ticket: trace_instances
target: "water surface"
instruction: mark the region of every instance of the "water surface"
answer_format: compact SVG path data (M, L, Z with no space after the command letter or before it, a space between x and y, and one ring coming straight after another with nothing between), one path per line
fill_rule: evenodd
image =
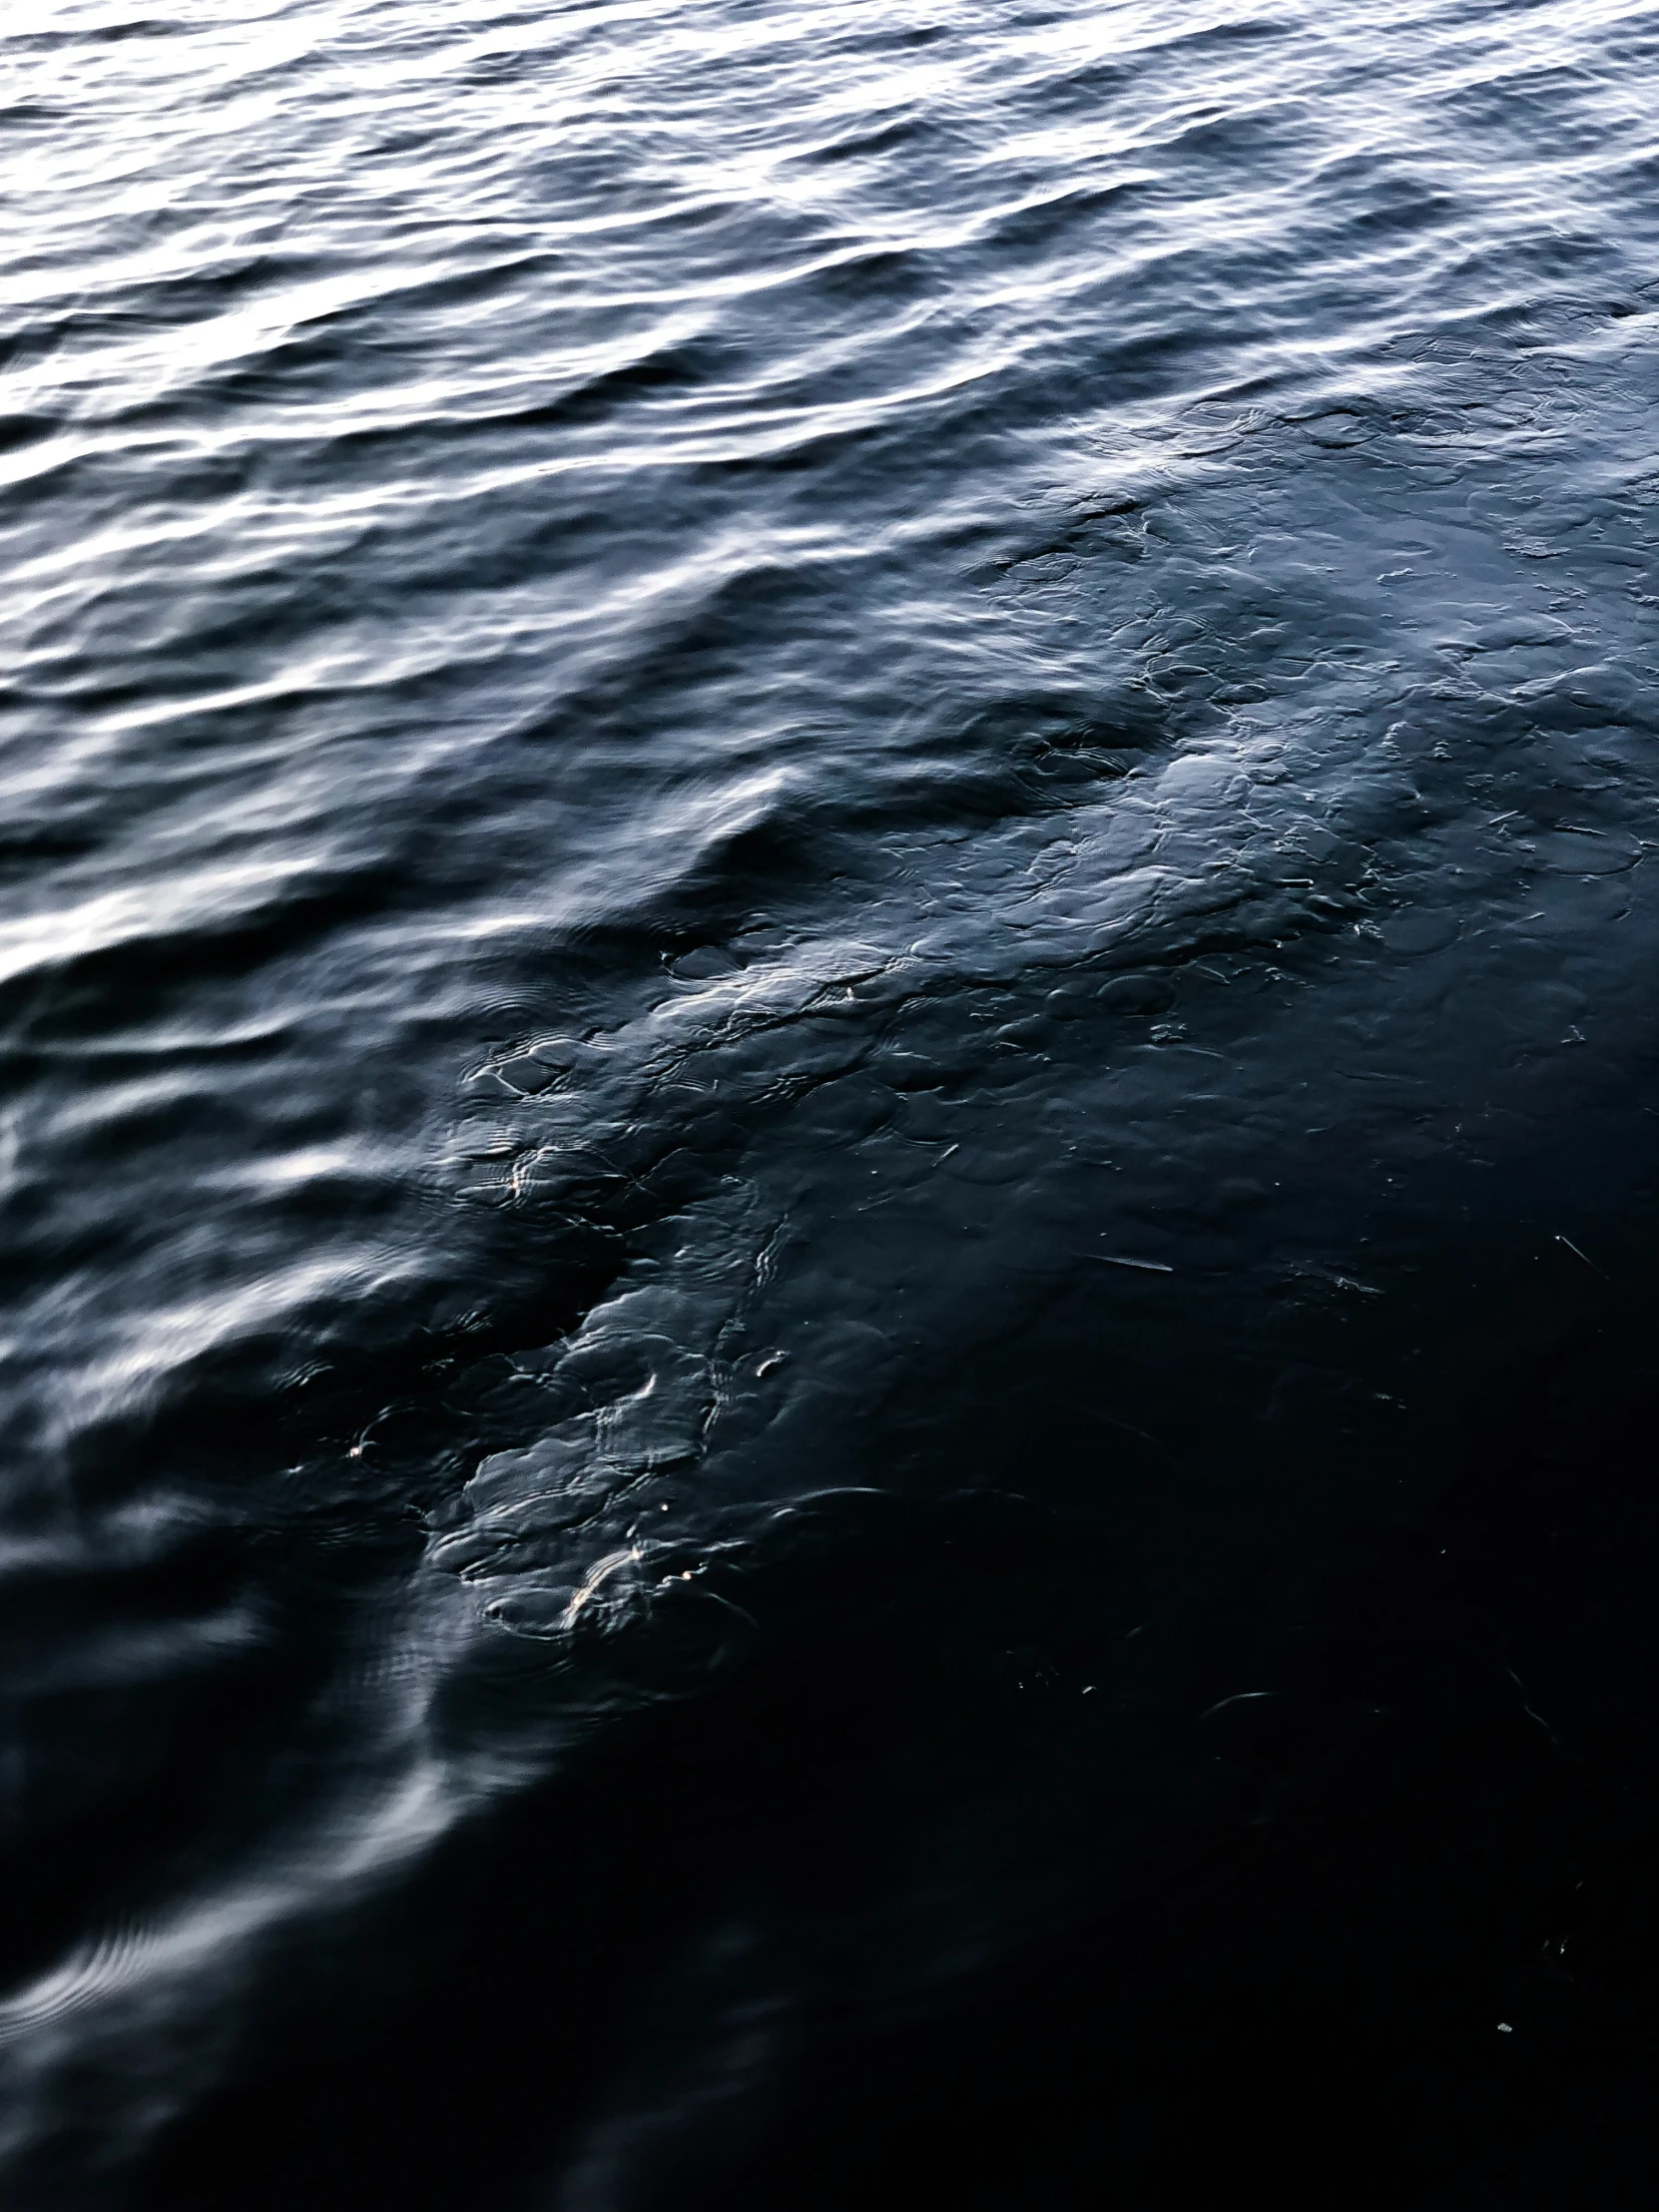
M66 2212L356 2201L585 2211L942 2198L1165 2207L1264 2171L1291 2202L1616 2205L1645 2138L1650 1622L1655 1070L1659 20L1631 0L977 5L977 0L503 7L495 0L19 0L0 33L7 208L0 435L5 553L3 1635L7 1891L0 2025L6 2201Z

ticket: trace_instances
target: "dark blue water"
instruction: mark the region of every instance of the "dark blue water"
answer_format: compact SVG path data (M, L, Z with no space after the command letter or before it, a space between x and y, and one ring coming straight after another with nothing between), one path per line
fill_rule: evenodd
M4 1053L0 2197L21 2212L192 2212L314 2204L586 2212L1042 2203L1161 2212L1258 2191L1288 2206L1610 2207L1651 2201L1654 1624L1659 968L1659 12L1630 0L1203 0L509 6L485 0L15 0L1 27Z

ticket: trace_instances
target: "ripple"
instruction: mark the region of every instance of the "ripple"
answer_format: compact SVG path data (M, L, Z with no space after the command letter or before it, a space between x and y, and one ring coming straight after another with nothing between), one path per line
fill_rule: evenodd
M779 1648L779 1597L834 1520L970 1494L1025 1497L1055 1556L1111 1538L1159 1619L1200 1608L1258 1537L1221 1464L1274 1526L1296 1481L1355 1498L1390 1453L1376 1438L1418 1389L1415 1343L1462 1341L1475 1291L1589 1251L1562 1303L1644 1278L1656 509L1647 342L1659 291L1651 11L1635 2L1263 8L1253 0L1049 4L464 7L425 0L194 0L159 17L114 0L55 0L0 28L11 77L0 166L14 218L0 374L6 633L0 998L7 1066L0 1541L20 1865L64 1869L0 2013L17 2098L0 2165L18 2202L138 2203L152 2148L219 2092L284 2002L322 2006L347 1930L588 1754L735 1694ZM892 1875L862 1997L816 1963L836 2004L893 2016L1019 1940L963 1875L951 1930ZM693 2121L643 2091L626 2055L572 2121L566 2179L641 2204ZM830 1567L808 1614L837 1666L869 1629L858 1572ZM1133 1770L1129 1692L1075 1771ZM707 1969L737 2020L753 1968ZM1073 1468L1030 1444L1075 1416ZM962 1679L1003 1665L971 1623ZM1023 1711L1059 1672L1021 1657ZM799 1987L774 2006L817 2049ZM758 2033L755 2078L795 2062ZM746 1915L703 1869L720 1926Z

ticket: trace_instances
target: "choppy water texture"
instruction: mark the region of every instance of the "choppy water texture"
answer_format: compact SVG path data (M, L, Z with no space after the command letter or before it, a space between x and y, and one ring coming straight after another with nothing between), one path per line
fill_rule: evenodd
M1244 2184L1308 2206L1645 2203L1651 1631L1659 499L1659 13L1631 2L738 0L506 9L494 0L14 0L0 29L3 291L5 1258L0 2194L20 2212L343 2203L593 2212L909 2200L1177 2207Z

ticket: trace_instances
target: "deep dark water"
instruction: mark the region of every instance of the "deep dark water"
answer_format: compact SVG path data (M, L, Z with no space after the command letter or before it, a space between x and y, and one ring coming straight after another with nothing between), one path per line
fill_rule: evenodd
M384 2202L602 2212L919 2203L1612 2206L1652 2201L1656 1047L1656 25L1626 0L1260 9L1232 2L508 8L493 0L196 0L153 17L114 0L38 0L0 28L13 238L0 368L7 662L0 864L5 1481L0 1490L0 2198L32 2212Z
M768 1612L767 1660L697 1707L643 1716L485 1835L461 1836L388 1911L353 1923L351 1972L306 1955L281 2006L234 2088L164 2153L143 2202L211 2205L258 2144L253 2201L279 2203L298 2187L394 2188L425 2204L474 2201L478 2115L489 2115L492 2176L535 2183L572 2118L588 2199L701 2204L840 2204L855 2196L1175 2204L1248 2181L1292 2201L1535 2204L1573 2193L1634 2206L1651 2182L1650 1857L1639 1782L1654 1685L1645 1552L1655 1530L1644 1443L1655 1408L1640 1327L1566 1277L1509 1305L1505 1350L1461 1348L1432 1512L1405 1516L1382 1501L1314 1533L1307 1509L1254 1536L1185 1527L1161 1546L1065 1525L1009 1496L827 1513L733 1585ZM1019 1379L995 1375L1007 1450L1099 1459L1085 1423L1012 1417ZM1117 1634L1129 1572L1154 1562L1184 1586L1126 1652ZM954 1419L941 1444L954 1465L984 1463L985 1438ZM1242 1679L1276 1693L1206 1710L1210 1690ZM345 2002L316 2036L316 1978ZM947 2003L928 1987L943 1954L960 1980ZM1617 1471L1586 1495L1585 1461Z

